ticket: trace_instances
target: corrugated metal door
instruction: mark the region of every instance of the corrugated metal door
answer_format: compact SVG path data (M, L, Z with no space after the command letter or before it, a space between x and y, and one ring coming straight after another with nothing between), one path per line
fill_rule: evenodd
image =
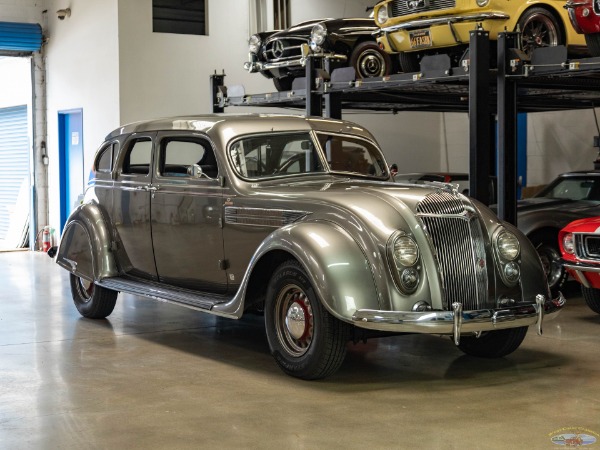
M22 189L27 189L29 182L29 146L27 116L27 105L6 108L0 108L0 239L4 239L9 228L11 216L17 206L17 200ZM18 206L29 208L28 204Z

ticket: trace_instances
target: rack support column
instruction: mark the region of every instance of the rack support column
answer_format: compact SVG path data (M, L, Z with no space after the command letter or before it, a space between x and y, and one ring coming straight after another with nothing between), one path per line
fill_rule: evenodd
M305 72L306 76L306 116L322 116L323 112L321 93L316 92L316 80L315 59L309 56L306 60Z
M478 29L470 32L469 55L470 59L469 78L469 195L481 201L486 204L490 204L489 185L490 163L490 148L491 144L490 129L491 118L490 111L490 53L489 32Z
M211 106L211 113L224 113L224 107L219 105L219 101L218 96L219 88L224 86L225 73L221 74L217 74L215 70L215 73L210 76L210 85L212 105Z
M499 218L515 225L517 224L517 210L516 206L517 198L517 95L516 83L507 76L507 69L510 65L510 50L517 47L518 33L510 32L499 33L498 40L497 110L498 122L498 207L497 213Z

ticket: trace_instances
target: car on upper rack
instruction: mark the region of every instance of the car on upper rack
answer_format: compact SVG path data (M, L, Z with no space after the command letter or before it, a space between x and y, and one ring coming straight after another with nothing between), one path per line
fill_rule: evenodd
M600 216L573 221L559 232L559 243L565 269L581 284L582 295L588 306L595 312L600 314Z
M529 237L539 254L546 273L551 290L559 289L565 282L568 274L562 263L558 237L561 229L574 220L596 216L600 213L600 171L576 171L560 175L534 196L517 202L517 224L519 229Z
M577 34L571 25L567 13L563 7L564 1L552 0L509 1L505 0L384 0L375 5L374 12L375 23L379 26L378 41L388 53L397 53L401 69L405 72L418 72L421 58L425 55L441 53L448 54L455 64L461 58L468 46L470 38L470 32L479 27L489 32L491 40L497 40L498 32L521 30L521 48L526 54L530 54L534 48L561 45L565 45L573 52L585 51L585 39Z
M272 79L277 90L282 91L291 90L294 78L305 77L305 62L308 55L314 56L322 67L324 58L329 58L339 67L354 67L357 79L387 76L394 70L390 55L381 49L377 43L374 34L378 29L372 18L343 18L341 19L321 19L307 21L293 26L285 30L261 32L253 35L249 38L249 61L244 63L244 68L252 73L258 72L268 78Z
M51 249L59 265L69 271L72 297L79 314L90 319L106 318L114 310L119 292L146 296L233 320L252 312L263 314L269 349L283 372L304 379L322 378L335 372L342 363L349 343L389 334L422 333L449 336L464 353L485 357L504 357L518 348L532 324L541 332L544 317L555 317L565 302L561 294L551 297L542 265L531 242L511 224L501 222L489 208L459 193L453 185L440 183L435 186L393 183L384 156L372 135L361 126L350 122L316 117L247 114L174 117L125 125L110 133L95 155L91 176L82 204L73 211L63 230L60 247Z
M592 56L600 56L600 6L592 0L569 0L564 7L568 10L569 18L573 27L577 33L584 35L589 51Z

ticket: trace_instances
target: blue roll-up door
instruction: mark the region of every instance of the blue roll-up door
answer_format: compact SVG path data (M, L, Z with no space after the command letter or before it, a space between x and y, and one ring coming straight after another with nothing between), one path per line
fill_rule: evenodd
M34 52L40 50L42 43L42 30L39 24L8 22L0 22L0 51Z
M29 184L29 150L27 105L6 108L0 108L0 240L5 239L10 226L11 217L15 216L15 208L28 208L28 204L24 205L17 205L19 200L27 202L27 196L22 194L24 189L27 194L27 188Z

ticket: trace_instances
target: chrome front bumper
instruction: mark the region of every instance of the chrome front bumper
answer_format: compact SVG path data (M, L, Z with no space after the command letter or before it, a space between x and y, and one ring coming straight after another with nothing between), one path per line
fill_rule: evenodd
M259 72L277 69L293 67L304 67L308 57L326 58L328 59L344 61L348 59L346 55L331 53L325 53L321 52L319 53L311 53L307 55L292 59L282 61L270 62L262 62L253 60L252 58L248 61L244 63L244 69L251 73Z
M555 299L547 299L542 295L537 295L535 304L502 308L471 311L462 311L462 303L453 303L453 311L426 311L422 312L382 311L361 309L355 312L352 319L356 327L384 331L452 335L457 346L462 334L527 326L537 324L537 332L541 335L544 316L559 312L567 301L560 291Z
M587 265L584 263L578 263L566 262L565 263L563 259L563 267L570 270L576 277L579 282L586 288L590 288L591 286L589 282L583 273L583 272L600 273L600 267L597 265Z
M391 26L382 28L381 31L385 33L389 33L401 30L408 30L426 28L436 25L449 25L462 22L481 22L487 20L507 20L511 17L508 14L496 12L489 13L485 13L460 16L446 16L414 20Z

